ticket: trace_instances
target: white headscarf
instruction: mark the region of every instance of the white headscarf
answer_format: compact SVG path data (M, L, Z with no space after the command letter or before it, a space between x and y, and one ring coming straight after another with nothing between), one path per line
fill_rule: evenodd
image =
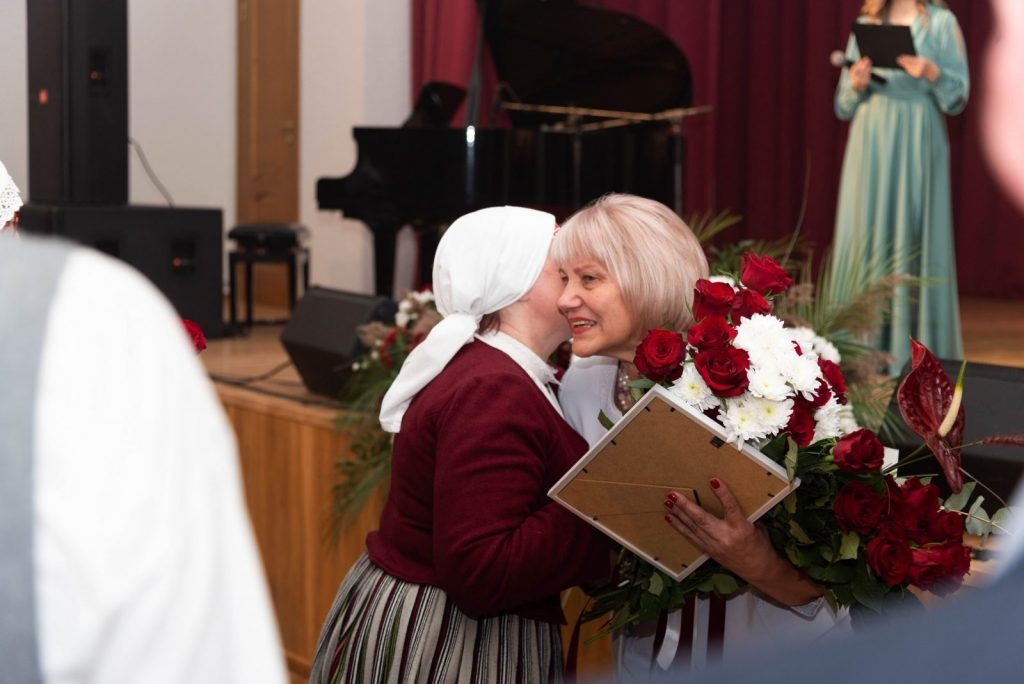
M0 227L4 226L14 218L15 213L19 211L22 206L22 199L18 189L2 162L0 162Z
M399 433L403 415L416 394L438 375L461 348L472 340L483 315L495 312L519 300L530 291L542 271L556 227L554 215L526 208L506 206L482 209L458 218L444 233L436 250L433 271L433 287L437 309L444 317L409 355L382 402L380 422L385 431Z

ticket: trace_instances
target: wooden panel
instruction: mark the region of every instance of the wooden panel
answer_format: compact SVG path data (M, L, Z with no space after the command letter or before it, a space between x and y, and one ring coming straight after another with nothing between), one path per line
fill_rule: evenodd
M335 412L220 384L218 390L237 435L248 506L268 578L290 673L300 679L308 676L318 634L341 579L363 551L366 534L376 527L383 497L377 496L335 540L330 523L335 460L345 455L345 440L332 428Z
M299 61L299 0L238 0L238 104L237 111L238 133L237 214L238 222L294 222L298 217Z

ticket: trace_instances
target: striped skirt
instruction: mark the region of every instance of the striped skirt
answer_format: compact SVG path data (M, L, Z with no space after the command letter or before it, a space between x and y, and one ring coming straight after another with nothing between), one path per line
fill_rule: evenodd
M364 553L343 580L319 638L310 678L310 684L364 683L369 684L420 682L427 684L452 683L511 683L519 684L563 682L563 668L560 626L507 614L477 620L462 613L439 587L403 582L374 565Z

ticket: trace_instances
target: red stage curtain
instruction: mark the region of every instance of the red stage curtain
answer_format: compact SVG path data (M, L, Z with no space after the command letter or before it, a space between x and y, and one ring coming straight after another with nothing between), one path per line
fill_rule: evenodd
M833 115L832 98L839 73L828 62L830 51L844 48L850 27L862 0L591 0L586 4L633 15L654 25L675 41L690 62L694 80L694 104L712 104L713 114L691 118L685 126L687 145L686 212L729 209L744 216L743 224L726 232L724 240L788 236L799 222L803 205L802 236L820 252L831 242L839 174L848 126ZM948 119L952 154L952 178L960 290L963 294L983 296L1024 296L1024 271L1017 263L1024 250L1024 215L1005 199L986 168L980 138L980 103L984 86L982 61L991 23L989 3L982 0L948 0L962 27L968 47L973 96L965 113ZM472 62L478 23L475 0L413 0L413 94L429 79L467 85ZM495 79L492 65L487 60L480 111L487 112L493 97Z

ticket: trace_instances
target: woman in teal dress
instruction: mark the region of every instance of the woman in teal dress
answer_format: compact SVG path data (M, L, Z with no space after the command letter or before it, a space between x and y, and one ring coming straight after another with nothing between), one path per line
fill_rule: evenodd
M897 375L909 358L911 336L924 344L940 357L957 359L963 356L953 238L948 142L944 115L961 113L969 95L969 76L963 39L956 17L939 0L867 0L857 21L910 25L917 54L898 57L899 68L873 68L869 59L861 57L855 38L851 35L846 54L850 67L843 69L835 96L835 112L841 120L851 120L840 185L833 254L838 265L851 258L872 269L876 276L890 271L922 278L920 287L897 286L894 296L891 319L883 329L879 347L893 356L889 372Z

